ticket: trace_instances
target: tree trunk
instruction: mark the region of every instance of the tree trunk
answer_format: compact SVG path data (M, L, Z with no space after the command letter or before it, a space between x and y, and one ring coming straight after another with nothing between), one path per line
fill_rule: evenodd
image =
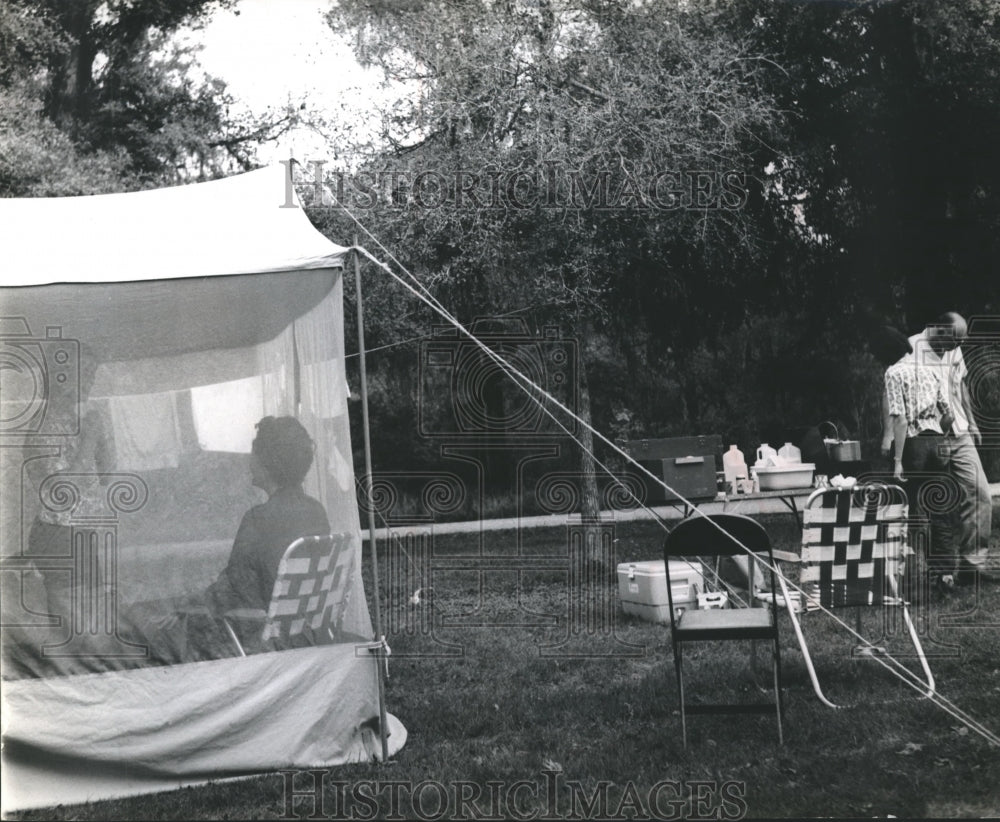
M598 468L594 458L594 436L587 426L591 425L591 406L589 386L584 359L581 355L578 371L579 377L579 398L578 415L586 425L581 425L579 438L580 444L580 512L582 517L587 559L595 566L600 566L604 570L605 561L601 543L602 528L600 528L601 510L597 478Z
M68 49L53 57L50 67L52 77L46 107L46 114L65 132L72 135L76 133L76 125L89 108L89 97L93 80L93 64L96 53L91 31L94 11L91 0L71 0L61 11L63 26L68 36Z

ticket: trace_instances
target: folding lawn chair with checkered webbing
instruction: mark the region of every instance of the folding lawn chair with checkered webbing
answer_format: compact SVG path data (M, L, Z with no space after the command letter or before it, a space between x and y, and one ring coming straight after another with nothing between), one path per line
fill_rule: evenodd
M904 621L926 677L927 696L934 694L934 680L904 599L900 595L900 583L908 553L908 509L906 493L898 486L871 482L848 489L829 488L816 491L809 498L803 513L802 550L800 560L800 586L804 593L801 609L791 607L787 609L802 651L815 692L822 702L831 707L838 707L823 694L796 611L850 607L901 607ZM786 602L795 602L782 576L779 581ZM861 647L861 655L871 655L882 651L869 643Z
M317 644L336 641L347 605L351 588L350 584L355 562L356 546L350 533L300 537L287 548L280 562L268 609L237 609L227 612L223 617L224 626L240 654L246 656L246 649L232 623L250 620L259 627L253 650L265 651L293 647L297 644Z

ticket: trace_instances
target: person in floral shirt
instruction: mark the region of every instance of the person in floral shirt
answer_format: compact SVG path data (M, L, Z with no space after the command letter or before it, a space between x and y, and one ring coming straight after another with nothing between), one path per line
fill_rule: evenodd
M945 432L951 428L952 412L947 395L935 370L926 365L924 358L909 353L885 371L886 396L893 437L894 455L893 476L901 483L905 483L910 503L911 516L923 515L930 521L930 544L928 553L931 569L939 587L950 589L954 586L954 570L948 560L950 532L948 512L940 510L942 506L925 504L928 499L936 501L947 498L951 484L949 467L943 446ZM911 544L916 541L911 532Z

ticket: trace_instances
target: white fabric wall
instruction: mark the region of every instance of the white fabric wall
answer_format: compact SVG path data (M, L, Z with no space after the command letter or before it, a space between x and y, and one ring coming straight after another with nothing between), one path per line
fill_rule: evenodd
M2 811L84 802L175 788L218 778L289 768L310 768L368 761L381 757L379 737L361 726L378 715L375 659L347 644L151 669L5 683L4 708L7 716L33 718L31 723L11 722L4 729ZM389 753L393 756L406 742L406 728L389 714Z

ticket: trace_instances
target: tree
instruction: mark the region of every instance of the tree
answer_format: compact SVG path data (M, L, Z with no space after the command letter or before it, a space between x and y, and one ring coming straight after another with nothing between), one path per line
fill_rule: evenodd
M766 3L751 0L734 4L732 25L753 35L757 47L771 54L787 71L774 74L769 85L789 117L789 161L781 170L786 194L797 197L802 218L825 241L832 272L847 295L914 329L942 311L941 294L947 292L961 309L995 310L997 291L983 271L996 267L1000 196L1000 28L1000 4L993 0L964 0L857 3Z
M11 197L54 196L90 193L107 193L121 188L121 162L113 152L80 153L72 140L42 114L40 101L23 84L0 89L0 192Z
M718 432L752 450L763 440L778 444L822 420L836 418L873 453L877 451L881 368L866 349L870 329L889 323L911 332L947 307L972 315L997 311L995 279L1000 221L1000 4L997 0L779 3L745 0L724 4L546 2L396 3L350 0L331 12L332 24L353 34L359 55L409 91L383 113L382 152L359 148L366 189L353 199L364 219L459 317L519 310L535 329L556 318L586 352L582 387L590 387L595 425L625 437ZM656 172L695 170L718 182L716 208L697 208L705 176L656 177ZM382 343L423 333L420 321L396 334L398 307L385 315ZM687 207L663 208L671 193L688 199ZM669 181L651 196L647 183L654 178ZM400 375L414 366L397 353Z
M362 192L340 191L350 205L367 206L363 217L377 235L395 237L395 248L439 299L463 319L518 311L535 329L557 321L585 355L578 383L581 411L591 406L591 373L603 357L625 358L623 352L649 339L648 354L629 363L634 370L666 363L680 374L710 327L735 329L745 321L748 306L761 302L762 281L739 277L766 253L754 222L769 209L764 169L776 154L769 144L780 118L761 82L765 61L737 38L720 33L712 4L540 1L532 4L489 0L459 4L436 0L391 3L378 0L344 0L329 13L332 27L352 35L359 59L381 68L390 80L412 91L383 113L382 152L361 159ZM593 488L589 487L585 513L597 506ZM582 476L593 476L593 464L585 454ZM602 394L596 413L607 415L607 396ZM584 452L596 449L583 437ZM694 403L694 387L684 386Z
M824 336L801 348L818 352L822 341L847 386L853 382L862 395L857 398L860 434L876 449L881 368L865 354L865 338L872 323L888 322L912 333L947 308L969 315L994 314L1000 307L994 274L1000 261L1000 7L996 0L962 0L859 3L775 3L741 0L733 5L729 25L746 34L785 71L772 71L767 83L787 116L787 152L777 176L799 219L818 240L799 264L816 282L800 291L800 304ZM996 407L984 401L984 419L996 419Z
M254 167L254 147L262 141L274 138L295 123L295 112L269 113L257 119L230 118L228 111L231 103L220 80L198 78L193 48L179 45L173 37L182 26L197 26L212 12L232 5L233 0L109 0L7 0L0 8L0 93L5 103L0 138L8 149L0 163L0 183L6 196L86 193L175 182L194 176L218 176L234 168L247 169Z

